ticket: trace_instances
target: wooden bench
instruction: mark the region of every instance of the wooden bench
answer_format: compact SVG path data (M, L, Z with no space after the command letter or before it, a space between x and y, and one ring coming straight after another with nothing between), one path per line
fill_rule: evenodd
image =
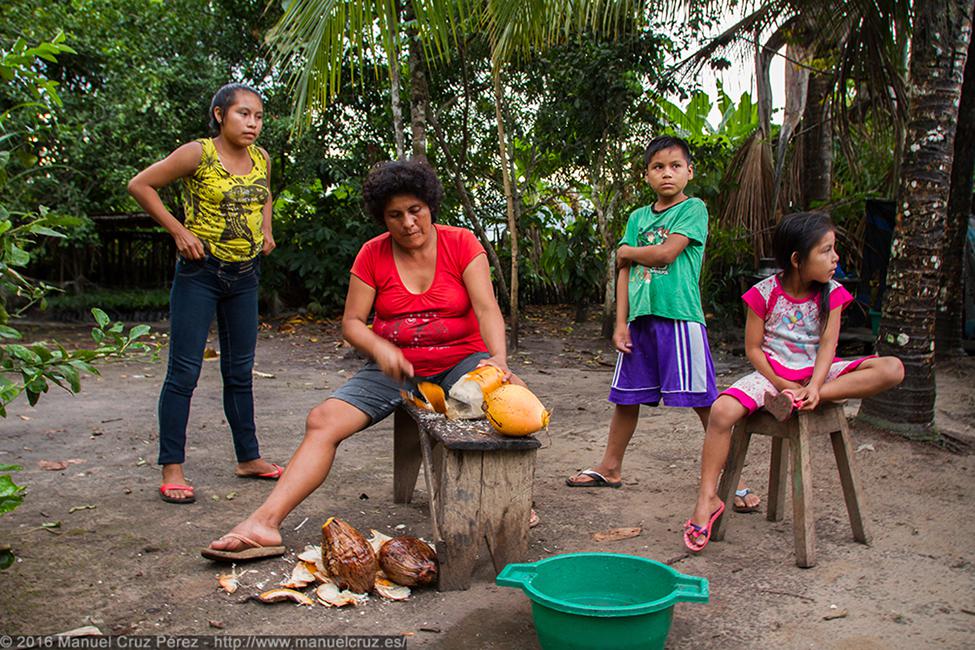
M433 534L440 566L438 588L443 591L468 589L482 539L486 540L496 573L509 563L523 561L527 556L529 527L536 451L541 443L533 437L515 438L498 436L485 420L449 421L442 415L418 409L415 405L405 403L394 413L394 503L407 503L411 500L422 463L429 499Z
M782 521L789 464L788 453L792 459L793 524L796 562L799 567L806 568L814 566L816 562L815 523L811 477L810 439L815 435L830 435L854 539L867 545L869 540L861 508L861 491L856 470L849 430L842 403L825 402L811 412L801 411L782 423L763 410L757 411L734 427L728 461L718 487L718 496L725 504L725 513L717 521L711 537L718 542L723 538L732 508L735 488L738 484L752 435L769 435L772 440L768 495L767 521Z

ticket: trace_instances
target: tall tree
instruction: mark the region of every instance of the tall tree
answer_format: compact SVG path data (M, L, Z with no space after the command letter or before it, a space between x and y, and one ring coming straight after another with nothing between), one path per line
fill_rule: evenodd
M918 0L915 5L916 17L912 39L910 71L910 108L906 144L897 194L897 211L877 353L900 357L905 367L905 379L900 387L864 401L859 414L864 418L913 437L930 437L938 435L933 431L935 394L934 333L940 271L943 261L943 243L955 137L965 66L971 34L973 5L971 0Z
M975 171L975 37L970 41L957 123L947 218L941 288L936 319L936 355L940 358L958 356L963 353L961 341L962 329L964 271L963 258L969 221L973 206L973 175Z

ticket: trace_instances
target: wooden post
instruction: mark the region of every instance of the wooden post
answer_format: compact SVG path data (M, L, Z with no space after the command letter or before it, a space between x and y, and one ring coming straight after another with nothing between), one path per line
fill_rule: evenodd
M813 507L813 494L812 490L808 417L801 415L798 418L798 431L791 444L793 463L793 524L795 541L796 564L804 569L814 566L816 562L815 535Z
M772 440L768 495L767 496L767 521L779 521L783 519L788 471L788 439L776 436Z
M421 451L419 431L416 421L403 409L397 409L394 413L394 456L393 471L394 475L393 496L394 503L410 503L414 491L421 462ZM427 488L429 493L429 484Z
M845 418L839 431L830 432L831 440L839 471L841 484L852 529L854 539L860 543L869 544L870 539L861 512L859 479L855 468L853 451Z
M482 468L482 492L480 508L480 521L495 570L499 572L509 563L523 561L527 555L529 543L529 529L528 524L532 503L532 488L536 450L532 449L527 451L505 452L484 452Z

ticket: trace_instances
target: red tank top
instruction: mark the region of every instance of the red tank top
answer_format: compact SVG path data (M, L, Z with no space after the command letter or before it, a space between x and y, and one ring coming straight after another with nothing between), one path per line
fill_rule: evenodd
M434 279L429 289L422 294L413 294L403 284L393 258L392 241L388 232L366 242L356 257L351 273L376 290L373 331L400 348L418 376L431 376L447 370L474 352L487 352L463 278L463 273L476 256L486 252L471 232L463 228L434 224L437 234L437 259Z

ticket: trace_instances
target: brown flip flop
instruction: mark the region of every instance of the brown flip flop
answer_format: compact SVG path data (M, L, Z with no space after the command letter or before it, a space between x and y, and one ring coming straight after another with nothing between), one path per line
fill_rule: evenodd
M235 562L253 560L281 556L287 551L284 545L270 546L265 546L240 534L230 532L224 535L220 539L230 538L235 539L250 547L236 551L221 550L208 547L201 550L201 555L209 560L224 562Z

